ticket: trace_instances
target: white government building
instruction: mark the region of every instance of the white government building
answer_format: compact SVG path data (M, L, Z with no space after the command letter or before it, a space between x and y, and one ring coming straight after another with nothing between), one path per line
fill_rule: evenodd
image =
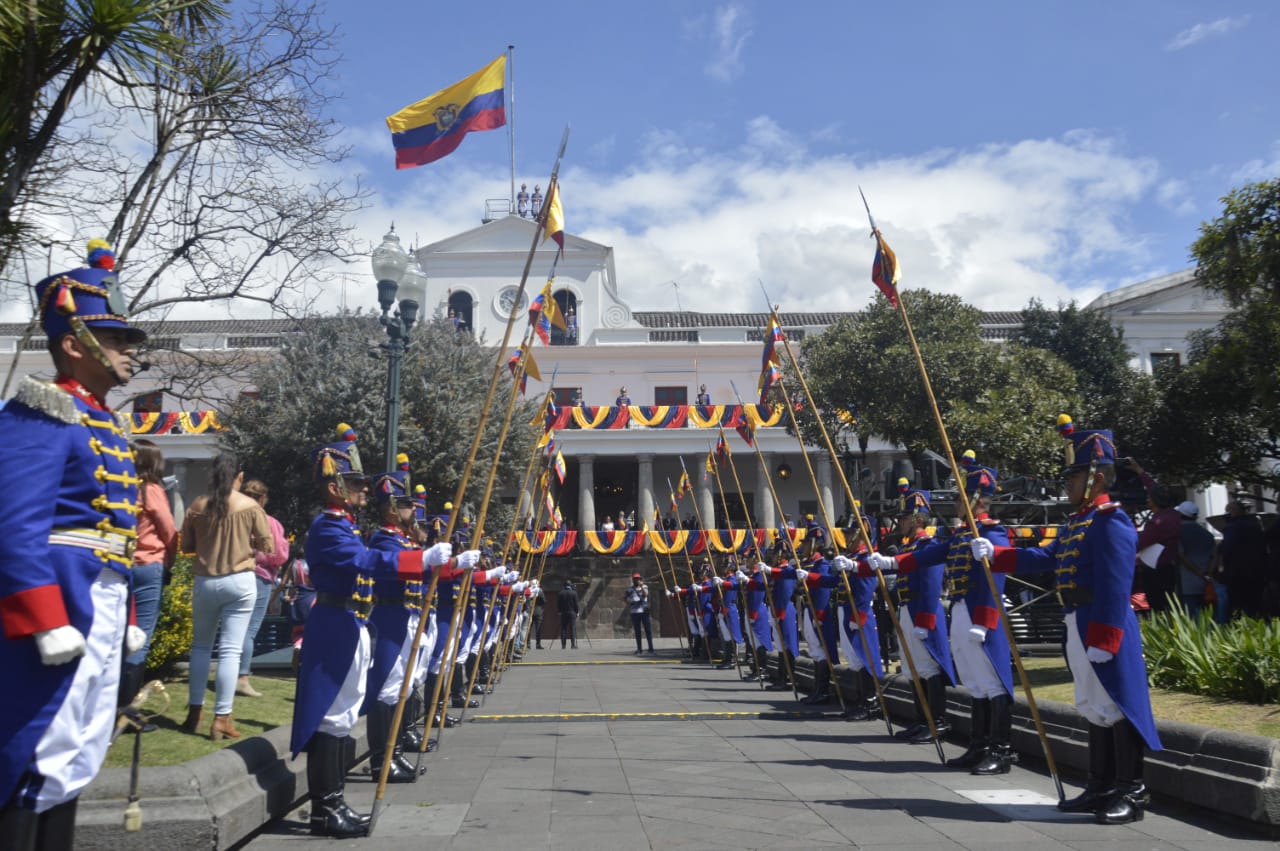
M576 333L554 332L550 348L537 343L534 351L545 379L554 371L557 403L568 409L579 392L585 406L613 406L623 387L636 406L692 406L703 384L714 405L735 405L734 384L749 404L755 402L766 313L705 313L681 311L633 311L626 301L611 247L566 234L564 256L557 269L553 292L562 309L575 319ZM670 505L668 481L675 485L685 461L705 527L724 529L725 508L701 466L718 433L714 428L642 426L633 418L626 429L563 428L555 435L569 465L560 503L564 515L577 529L598 529L606 517L635 513L637 527L657 509L665 516ZM863 483L859 498L870 498L905 453L872 436L863 457L855 435L840 434L837 459L815 446L808 449L818 483L816 494L795 438L776 426L756 433L764 464L731 428L726 430L753 523L760 528L780 527L788 516L801 526L807 513L821 518L819 497L833 520L847 509L834 464L843 464L852 484ZM534 233L532 220L507 214L416 250L416 259L429 284L425 312L451 313L489 345L500 343ZM1107 292L1086 307L1106 313L1123 330L1138 367L1148 371L1163 360L1185 358L1188 333L1213 326L1225 314L1225 303L1195 286L1191 272L1186 271ZM152 393L133 402L137 423L153 434L180 483L180 505L204 491L208 459L216 452L216 432L202 413L179 414L173 401ZM246 365L224 382L223 393L232 397L254 359L267 356L295 326L291 319L171 321L152 332L166 348L246 359ZM0 324L0 353L18 356L11 391L22 374L49 375L50 369L41 336L22 342L24 324ZM838 313L782 313L782 324L793 345L838 319ZM551 264L555 243L545 242L537 252L521 307L540 292ZM1021 322L1017 305L1008 311L985 314L983 332L991 340L1005 339ZM736 528L744 522L734 483L727 482L729 519ZM1212 490L1201 496L1206 514L1222 513L1225 496ZM157 387L160 377L145 372L129 387L131 394ZM547 385L530 380L529 396L534 399ZM693 511L688 497L680 502L681 521ZM527 325L522 318L514 332L513 346ZM781 509L771 499L769 483L775 485ZM254 392L244 382L238 392Z

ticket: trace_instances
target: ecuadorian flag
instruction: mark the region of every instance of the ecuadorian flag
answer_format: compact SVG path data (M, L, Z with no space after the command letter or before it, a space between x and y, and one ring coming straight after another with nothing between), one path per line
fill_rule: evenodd
M505 53L479 71L459 82L406 107L385 120L393 135L397 169L409 168L433 162L454 151L468 132L500 128L506 124L504 94L506 57Z

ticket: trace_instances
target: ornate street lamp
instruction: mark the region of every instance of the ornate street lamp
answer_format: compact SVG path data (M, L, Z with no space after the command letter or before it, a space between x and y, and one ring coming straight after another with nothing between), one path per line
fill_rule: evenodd
M380 244L371 252L371 267L377 283L378 299L381 310L380 322L388 334L388 341L381 346L388 354L388 374L386 396L385 471L395 470L395 460L398 450L398 432L400 404L400 371L403 355L408 345L408 335L426 298L427 278L419 267L417 261L404 251L393 225ZM393 314L397 295L401 296L397 308Z

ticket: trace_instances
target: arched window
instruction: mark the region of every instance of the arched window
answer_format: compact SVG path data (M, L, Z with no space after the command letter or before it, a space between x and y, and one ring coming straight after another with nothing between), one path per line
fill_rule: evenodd
M474 302L470 294L463 291L450 292L448 301L449 313L457 329L470 331L474 330L473 319Z
M551 345L577 345L579 341L579 320L577 314L578 299L569 289L565 288L554 292L553 296L562 315L565 319L566 327L565 332L553 326L551 333Z

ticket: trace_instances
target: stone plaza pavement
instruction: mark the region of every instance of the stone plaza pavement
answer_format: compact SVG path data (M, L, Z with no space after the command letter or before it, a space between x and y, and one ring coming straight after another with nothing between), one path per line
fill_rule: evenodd
M1091 816L1058 814L1052 781L1041 765L1025 763L1003 777L983 778L940 766L933 746L913 746L888 739L883 721L848 723L838 717L838 704L814 709L796 704L789 692L770 692L703 664L681 663L674 642L663 640L659 657L634 657L630 640L597 640L574 651L546 644L506 672L497 690L456 729L447 730L441 751L427 755L428 772L417 784L389 786L374 837L348 841L349 847L412 849L702 849L858 848L933 849L1205 849L1278 846L1241 827L1156 800L1143 823L1117 827L1096 826ZM324 841L308 837L305 806L269 826L242 846L259 851L312 847ZM347 799L357 810L369 811L375 788L361 764L348 778ZM1078 778L1067 778L1067 795L1076 794ZM947 742L948 758L964 748Z

